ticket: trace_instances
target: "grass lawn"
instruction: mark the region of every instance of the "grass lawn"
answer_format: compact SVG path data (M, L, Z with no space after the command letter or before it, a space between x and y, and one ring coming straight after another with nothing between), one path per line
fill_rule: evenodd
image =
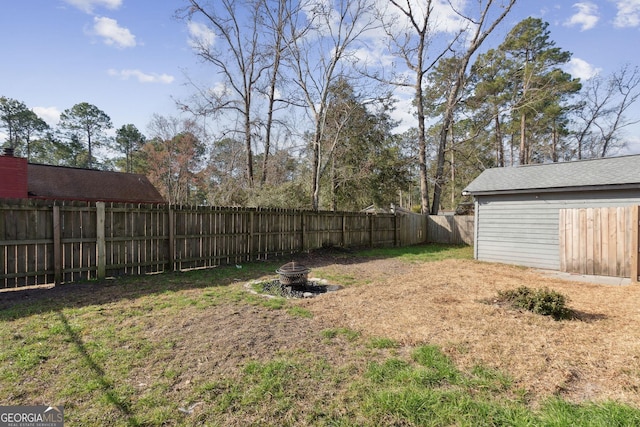
M388 286L395 277L411 283L410 272L423 272L432 265L438 272L457 264L462 275L475 265L470 247L424 246L351 252L327 251L298 258L312 268L312 274L343 286L343 290L305 301L265 297L248 292L244 283L275 276L274 271L289 259L202 270L56 287L52 289L0 293L0 405L64 405L66 426L111 425L117 426L204 425L218 426L285 425L379 426L384 425L449 426L640 426L640 412L632 402L603 398L577 400L556 392L534 399L518 370L500 369L491 361L466 363L463 339L443 346L437 339L406 339L381 324L379 328L362 326L368 307L358 307L357 293ZM539 321L533 314L511 313L513 317L537 326ZM392 308L394 296L380 302ZM497 310L483 303L483 310ZM539 323L546 328L557 323ZM346 318L347 313L362 320Z

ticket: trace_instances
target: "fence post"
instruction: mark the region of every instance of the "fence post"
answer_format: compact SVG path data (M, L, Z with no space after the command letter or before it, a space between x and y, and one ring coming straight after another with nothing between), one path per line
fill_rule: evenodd
M399 245L399 230L398 215L397 210L394 210L394 217L393 221L394 225L394 247L398 247Z
M100 280L106 278L106 253L105 230L105 202L96 202L96 238L97 260L97 278Z
M374 219L373 214L368 214L369 216L369 235L370 239L369 246L372 248L374 245Z
M249 261L252 261L256 259L256 254L254 238L254 212L252 209L249 213L249 222L248 226L249 230L248 242L249 250Z
M168 240L169 238L168 245L169 245L168 252L169 271L173 271L175 266L175 221L174 212L170 205L168 207L168 234L169 232Z
M639 264L640 260L639 253L640 249L639 234L640 217L639 212L640 208L637 204L631 208L631 241L630 272L631 280L634 284L638 282L638 277L640 268Z
M301 251L304 252L305 248L305 225L306 227L305 220L305 213L303 210L301 213Z
M60 206L54 204L53 209L53 243L54 265L54 281L55 285L59 285L62 281L62 259L61 252L62 254L61 239L60 212Z
M343 214L342 217L342 228L341 245L342 247L346 247L347 243L346 236L347 231L346 228L346 214Z

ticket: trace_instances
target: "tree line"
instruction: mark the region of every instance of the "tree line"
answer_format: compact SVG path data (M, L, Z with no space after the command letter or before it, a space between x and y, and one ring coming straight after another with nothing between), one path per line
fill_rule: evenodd
M454 24L445 30L438 28L441 19L440 2L426 0L419 5L411 0L376 2L369 0L220 0L209 3L187 0L175 16L202 29L190 42L194 52L220 79L217 85L189 80L194 96L176 101L179 113L172 117L153 115L145 135L130 123L117 129L115 138L105 137L112 124L108 115L92 104L80 103L63 112L55 131L20 101L0 97L0 125L8 136L5 144L35 162L145 173L170 203L263 206L343 210L358 210L370 205L385 207L394 204L433 214L456 207L462 200L461 189L485 168L572 160L615 154L624 144L624 129L639 121L628 113L640 95L640 72L637 67L623 66L609 76L596 76L584 82L564 71L572 53L555 46L546 22L530 17L516 24L496 48L481 51L482 46L510 12L516 1L481 0L473 10L457 10L453 1L448 4ZM397 133L398 122L393 120L398 90L411 94L415 125L405 132ZM373 42L384 64L366 58ZM101 158L95 152L107 146L113 155Z

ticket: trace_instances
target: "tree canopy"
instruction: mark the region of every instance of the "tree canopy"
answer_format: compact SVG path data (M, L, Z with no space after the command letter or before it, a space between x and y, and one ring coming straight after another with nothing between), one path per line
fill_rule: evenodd
M87 149L87 155L86 162L83 166L88 168L92 168L95 162L94 149L106 144L105 131L113 127L109 116L97 107L86 102L82 102L66 110L61 113L59 126L65 138L69 140L76 140L84 143Z

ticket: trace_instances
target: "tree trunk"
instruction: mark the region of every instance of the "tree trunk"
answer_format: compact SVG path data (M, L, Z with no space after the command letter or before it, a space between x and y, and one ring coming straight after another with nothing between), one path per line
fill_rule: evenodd
M502 138L503 138L501 130L499 115L496 112L495 119L495 128L496 158L496 162L498 167L504 167L505 165L504 152L504 148Z
M527 154L528 148L526 142L526 115L523 113L521 113L520 122L520 165L524 165L528 163L527 160L528 156Z
M559 159L558 152L558 142L559 138L558 136L557 125L554 123L552 131L552 162L556 163Z
M332 157L331 162L331 182L332 180L331 186L332 206L331 210L335 212L337 209L337 173L335 166L335 157Z
M419 71L416 77L416 86L415 84L418 125L418 134L419 156L418 162L420 178L421 202L421 212L426 215L429 211L428 180L428 174L426 160L426 144L425 114L424 109L424 96L422 86L422 82L425 74ZM419 63L420 71L422 66L422 62L420 59Z
M319 207L320 179L321 168L320 159L320 137L321 139L320 123L317 123L314 138L313 144L312 161L312 198L311 202L312 206L312 209L317 211Z
M252 147L251 129L250 116L247 114L245 114L245 121L244 125L245 139L246 162L247 172L247 182L249 188L253 188L254 184L253 162ZM246 112L249 110L247 108Z
M92 147L91 136L90 132L87 133L88 141L88 157L87 166L90 170L92 167Z
M434 194L430 214L433 215L437 215L439 211L443 180L446 147L447 131L441 130L439 138L440 142L438 146L435 180L434 181ZM445 126L449 126L447 118L443 124L443 130Z
M451 137L451 147L450 151L451 155L450 159L451 169L451 206L453 210L456 206L455 199L456 190L455 181L456 176L455 171L455 151L453 147L454 135L452 130Z
M454 111L459 90L460 90L464 76L464 70L467 70L465 65L458 74L456 82L448 95L445 110L442 127L440 131L438 148L433 200L430 215L438 215L442 190L442 186L444 179L444 169L446 149L448 136L448 132L452 129L454 116Z

